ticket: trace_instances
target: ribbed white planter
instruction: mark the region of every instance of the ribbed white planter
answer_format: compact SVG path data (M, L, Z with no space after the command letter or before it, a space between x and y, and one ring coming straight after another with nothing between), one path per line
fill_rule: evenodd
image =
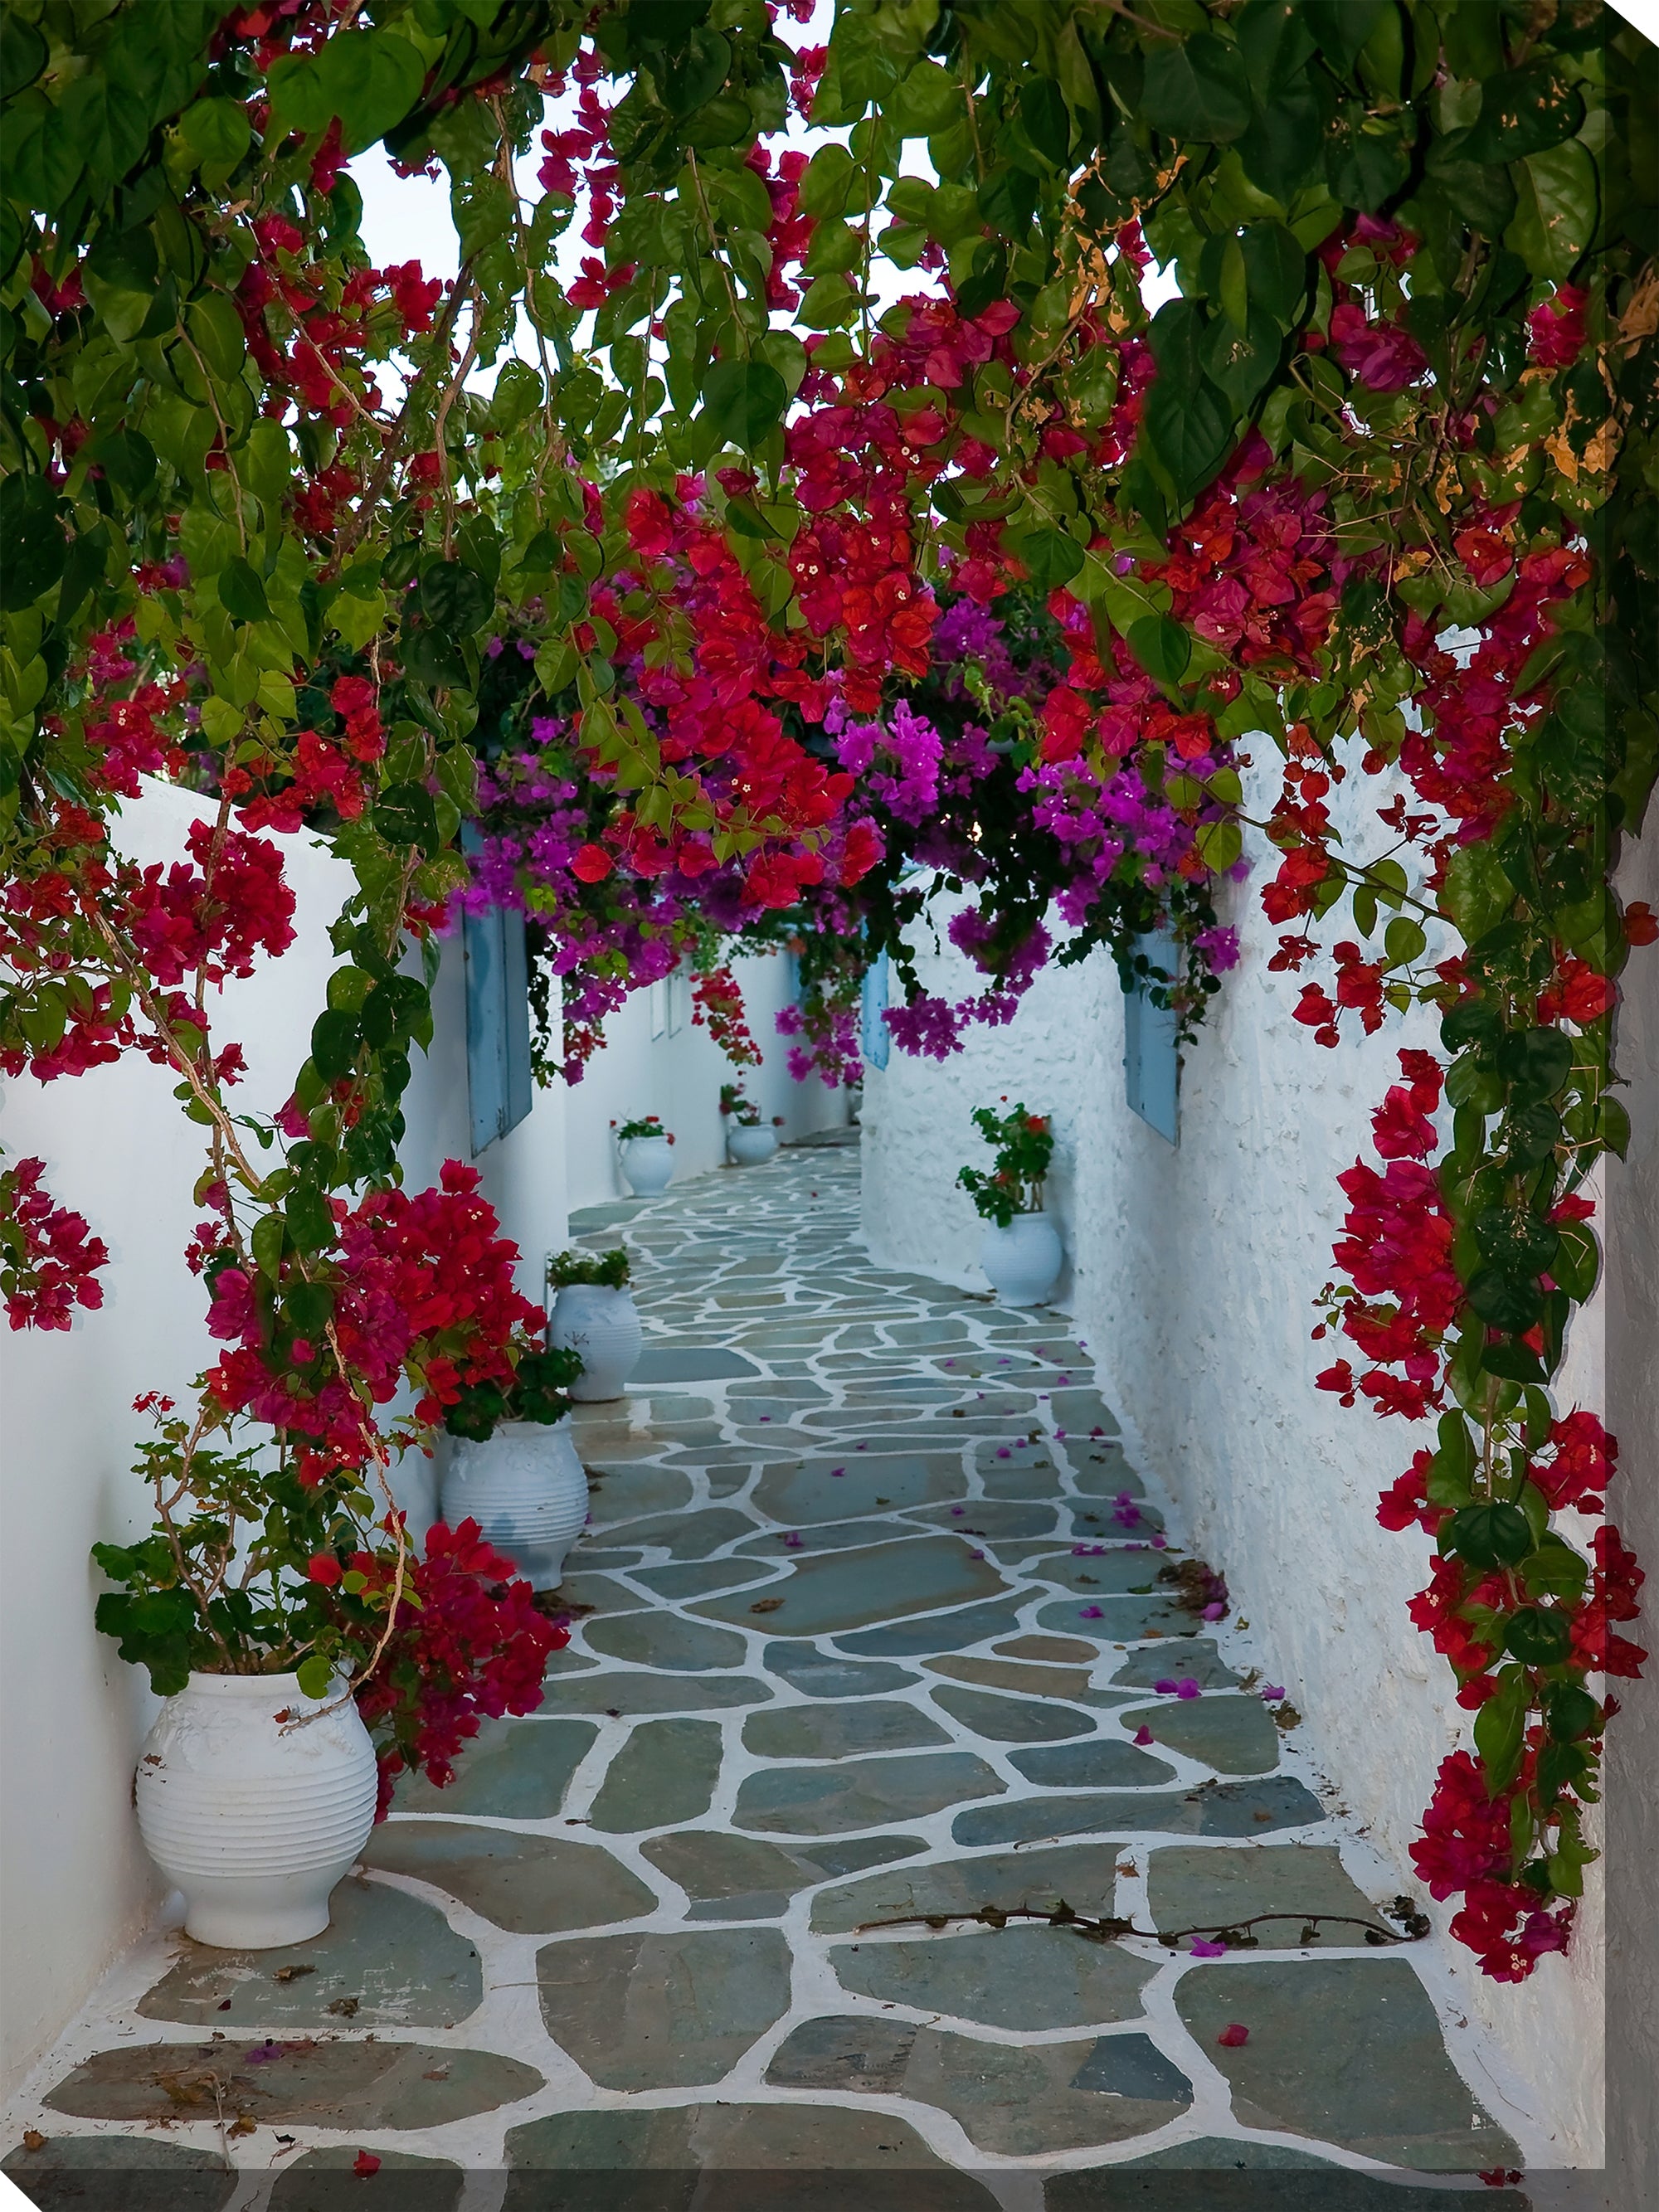
M745 1165L759 1164L771 1158L779 1146L775 1129L764 1124L748 1126L732 1123L727 1126L726 1139L729 1158L734 1164Z
M514 1561L519 1573L537 1591L558 1587L566 1553L585 1527L589 1504L587 1478L576 1454L568 1416L556 1423L506 1422L485 1443L456 1439L441 1493L442 1517L452 1529L468 1516L475 1520L486 1540Z
M293 1673L251 1676L192 1673L185 1689L167 1700L143 1746L137 1769L136 1801L141 1833L149 1856L186 1899L185 1933L201 1942L225 1948L267 1948L303 1942L327 1928L331 1891L357 1860L371 1832L377 1797L376 1761L370 1740L354 1702L297 1728L289 1724L334 1701L306 1698Z
M630 1139L619 1144L618 1150L622 1174L635 1196L653 1197L665 1189L672 1178L674 1164L672 1148L666 1137Z
M1063 1246L1052 1222L1045 1213L1018 1213L1006 1229L994 1222L985 1223L979 1262L1001 1303L1012 1306L1027 1306L1042 1302L1058 1279L1064 1256Z
M627 1288L574 1283L559 1288L552 1307L550 1328L552 1345L577 1351L583 1361L583 1372L570 1387L570 1396L585 1403L619 1399L642 1350L643 1333L632 1294Z

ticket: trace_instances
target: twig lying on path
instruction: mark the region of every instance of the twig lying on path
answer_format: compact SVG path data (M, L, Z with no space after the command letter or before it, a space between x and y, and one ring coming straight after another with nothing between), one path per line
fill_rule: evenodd
M952 1924L972 1923L1000 1930L1013 1920L1030 1920L1070 1930L1088 1941L1106 1944L1130 1936L1172 1948L1188 1938L1227 1942L1230 1948L1256 1948L1258 1939L1246 1932L1265 1923L1284 1922L1300 1923L1304 1945L1315 1942L1323 1923L1361 1928L1367 1943L1377 1947L1419 1941L1430 1932L1431 1923L1409 1898L1401 1897L1389 1910L1401 1924L1397 1929L1372 1919L1333 1912L1264 1912L1235 1922L1170 1930L1143 1929L1129 1919L1108 1916L1094 1918L1079 1913L1062 1899L1054 1911L1045 1911L1024 1905L1007 1909L987 1904L975 1911L915 1914L860 1924L853 1932L859 1934L922 1924L935 1931Z

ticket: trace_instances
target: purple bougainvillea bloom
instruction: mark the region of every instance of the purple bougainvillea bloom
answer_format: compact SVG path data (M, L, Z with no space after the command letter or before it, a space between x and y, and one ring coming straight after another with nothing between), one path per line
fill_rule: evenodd
M1155 1681L1153 1686L1154 1692L1160 1695L1171 1695L1176 1693L1178 1686L1175 1678L1163 1678Z
M1187 1700L1196 1698L1201 1694L1200 1685L1194 1678L1182 1678L1175 1686L1176 1694L1180 1699Z
M1167 1547L1167 1539L1160 1533L1155 1533L1150 1540L1152 1548L1162 1550Z
M966 1508L960 1504L951 1505L951 1513L953 1517L963 1517L965 1514Z
M1224 1943L1195 1937L1191 1942L1189 1954L1192 1957L1204 1959L1219 1958L1225 1955L1226 1947Z
M997 1451L996 1456L1000 1460L1008 1460L1012 1454L1007 1447L1000 1447Z
M1138 1745L1149 1745L1155 1740L1150 1727L1144 1723L1138 1728L1133 1741Z
M862 1451L867 1449L867 1444L864 1442L860 1442L855 1444L855 1450Z
M763 1415L759 1417L760 1421L763 1423L769 1422L773 1417Z
M1259 1694L1265 1702L1275 1702L1284 1698L1286 1693L1284 1686L1263 1685Z
M1224 1603L1218 1601L1206 1605L1201 1611L1201 1616L1205 1620L1212 1621L1219 1620L1224 1616L1226 1607Z
M783 1540L787 1548L801 1548L804 1543L804 1539L799 1532L788 1532Z
M985 1555L983 1550L979 1548L971 1548L969 1557L977 1560L982 1560Z
M1084 1619L1103 1619L1103 1610L1099 1605L1091 1605L1081 1608L1080 1617Z
M844 1477L847 1469L842 1466L830 1470L831 1478L836 1478Z
M284 2056L284 2047L282 2044L268 2040L248 2050L245 2055L245 2063L256 2065L270 2063Z
M1063 1428L1057 1428L1054 1433L1057 1440L1064 1440L1066 1435L1066 1431Z

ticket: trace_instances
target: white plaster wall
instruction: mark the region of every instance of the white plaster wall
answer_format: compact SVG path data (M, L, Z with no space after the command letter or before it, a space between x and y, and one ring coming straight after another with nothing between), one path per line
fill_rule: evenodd
M1069 1255L1055 1297L1069 1304L1077 1241L1074 1229L1076 1150L1093 1078L1094 1026L1090 1014L1104 981L1117 988L1110 964L1092 961L1078 969L1046 966L1006 1027L973 1029L968 1050L945 1061L915 1060L893 1047L885 1072L866 1065L864 1081L863 1221L873 1257L890 1265L921 1267L967 1288L988 1288L978 1257L984 1224L956 1177L963 1165L988 1169L993 1153L970 1118L981 1105L1002 1112L1005 1100L1051 1116L1056 1146L1044 1199ZM946 923L969 900L941 891L933 908L933 926L918 925L911 939L918 977L928 993L957 1002L982 989L985 979L945 936Z
M717 1107L721 1084L739 1079L764 1116L784 1115L781 1140L846 1124L845 1095L813 1075L799 1084L788 1073L786 1057L790 1040L778 1036L774 1017L790 1000L789 964L781 953L739 957L732 965L743 990L749 1028L764 1058L762 1067L734 1070L713 1042L706 1027L692 1025L686 980L677 979L665 990L635 992L605 1024L606 1044L588 1062L581 1080L566 1091L568 1205L576 1209L625 1195L610 1124L656 1113L673 1135L677 1182L725 1164L724 1126ZM653 1000L671 1023L653 1037Z
M1028 1104L1052 1103L1076 1158L1067 1229L1077 1328L1106 1370L1186 1516L1193 1541L1228 1577L1237 1606L1304 1720L1305 1740L1407 1889L1421 1893L1407 1855L1440 1759L1467 1734L1449 1673L1406 1616L1406 1601L1426 1580L1427 1539L1385 1532L1374 1518L1377 1495L1432 1431L1341 1406L1313 1384L1338 1347L1310 1340L1312 1298L1334 1272L1330 1249L1346 1205L1334 1177L1369 1146L1369 1113L1397 1074L1401 1047L1437 1042L1437 1029L1419 1012L1367 1040L1345 1020L1343 1045L1326 1052L1291 1017L1304 979L1267 971L1275 935L1261 916L1255 887L1276 865L1257 841L1252 883L1229 893L1245 949L1183 1067L1178 1149L1131 1114L1124 1102L1122 997L1107 956L1043 978L1009 1032L971 1032L968 1052L944 1066L893 1052L886 1073L866 1078L865 1229L877 1254L963 1280L967 1231L950 1194L966 1107L1017 1082ZM1597 2165L1601 2158L1602 1959L1601 1885L1595 1878L1571 1958L1547 1957L1530 1983L1510 1989L1456 1964L1448 1995L1482 2027L1549 2136L1538 2163ZM1565 1400L1602 1404L1601 1322L1594 1309L1580 1319L1564 1381ZM1638 1241L1628 1261L1651 1311L1656 1292L1651 1243ZM1265 764L1247 779L1247 803L1260 814L1270 798ZM962 963L928 969L938 987L963 988ZM1656 1738L1650 1702L1644 1741L1650 1789ZM1371 806L1387 795L1370 783L1348 803ZM1656 2025L1650 1984L1641 1997L1650 2039ZM1651 1866L1656 1841L1650 1803L1643 1838Z

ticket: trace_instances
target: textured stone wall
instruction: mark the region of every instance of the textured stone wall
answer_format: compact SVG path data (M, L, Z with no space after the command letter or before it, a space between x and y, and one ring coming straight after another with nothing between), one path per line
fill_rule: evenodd
M1330 1276L1344 1202L1334 1177L1368 1146L1370 1111L1397 1074L1400 1047L1436 1042L1435 1025L1419 1015L1326 1052L1291 1018L1301 982L1267 969L1274 943L1253 888L1274 865L1257 844L1251 884L1228 892L1244 952L1183 1066L1178 1148L1132 1115L1124 1102L1122 997L1107 956L1045 975L1008 1030L971 1033L968 1052L944 1066L893 1053L887 1073L866 1079L865 1225L873 1253L963 1281L970 1265L971 1225L951 1192L967 1108L1017 1082L1028 1103L1054 1106L1073 1166L1063 1211L1077 1322L1186 1514L1194 1543L1228 1576L1237 1608L1303 1715L1309 1744L1407 1888L1419 1888L1407 1853L1440 1759L1468 1734L1447 1671L1405 1615L1406 1601L1427 1577L1428 1540L1384 1532L1374 1518L1377 1492L1404 1468L1427 1431L1342 1407L1313 1383L1335 1349L1310 1340L1312 1298ZM1432 1969L1440 2000L1484 2025L1523 2103L1554 2130L1562 2165L1600 2162L1602 2021L1601 1888L1595 1881L1573 1956L1548 1959L1520 1990L1486 1982L1460 1949ZM1595 1308L1581 1317L1564 1382L1568 1401L1603 1401L1602 1320ZM923 965L931 988L962 994L972 974L949 948ZM1346 795L1352 823L1387 795L1370 784ZM1651 1243L1628 1261L1654 1297ZM1264 811L1265 771L1246 798Z

